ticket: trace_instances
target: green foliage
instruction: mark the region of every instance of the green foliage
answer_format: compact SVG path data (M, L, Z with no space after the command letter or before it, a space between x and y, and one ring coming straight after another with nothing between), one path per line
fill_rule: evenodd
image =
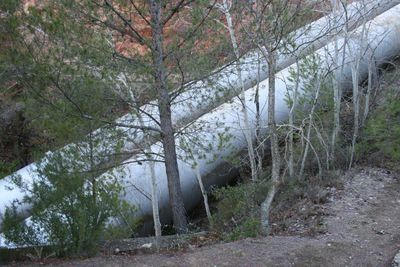
M295 143L294 150L295 171L299 169L305 150L305 146L309 144L309 149L306 162L305 170L310 174L315 174L318 170L317 157L319 160L322 168L326 170L330 166L336 163L331 161L328 151L331 149L330 135L333 124L333 109L334 105L333 101L332 78L332 74L328 72L323 68L321 70L321 58L317 55L312 54L300 59L298 68L291 68L289 71L290 74L288 78L290 82L287 91L285 100L288 106L292 106L295 102L293 125L295 129L282 128L281 134L284 138L288 138L288 131L293 131L293 138ZM309 139L307 138L308 130L311 125ZM310 111L314 106L314 112L311 117Z
M119 73L137 74L141 81L153 81L153 76L151 51L144 56L123 54L117 47L117 42L125 40L125 34L128 25L114 10L133 5L126 2L99 4L92 1L49 0L30 8L29 12L23 12L21 4L13 4L19 1L6 1L0 5L8 11L7 23L13 27L4 28L11 40L5 58L7 70L24 90L19 96L26 107L24 115L27 119L39 132L49 136L49 143L40 148L40 153L71 141L80 140L88 133L120 114L114 114L115 106L121 113L118 90L115 86ZM110 163L110 155L102 155L96 151L83 156L88 148L82 141L83 145L81 149L53 153L45 160L46 164L38 169L40 178L33 185L27 184L16 178L15 182L17 186L29 193L24 202L33 206L30 223L21 222L16 211L11 207L7 214L7 233L9 240L21 245L43 245L47 240L54 245L58 254L78 254L85 250L90 253L98 240L104 235L105 221L128 207L117 200L123 189L112 177L97 179L99 172L95 167ZM188 82L207 76L210 68L220 64L221 58L216 56L211 59L203 56L215 47L208 42L214 27L201 27L206 24L217 25L211 20L204 20L204 10L208 10L209 2L205 0L196 1L190 11L188 27L172 34L173 38L165 43L165 64L168 68L168 87L177 88ZM111 142L110 148L104 148L106 140L100 147L92 139L94 148L106 150L114 154L121 151L113 148L121 146L115 129L110 129L111 135L105 134L105 138ZM139 8L143 11L144 17L148 17L147 2L143 1ZM124 235L126 232L113 228L112 234ZM151 43L151 38L144 36L144 45ZM137 224L124 217L126 224ZM151 92L145 92L147 97L152 98ZM114 26L122 32L115 31Z
M293 105L293 100L295 88L294 86L298 78L300 82L297 94L297 104L295 112L295 116L298 123L301 123L309 114L310 108L314 103L316 106L316 111L317 115L324 113L328 111L332 111L333 107L332 87L329 78L332 77L325 72L321 72L321 59L318 55L312 54L299 60L299 69L291 68L290 67L288 80L292 83L287 87L286 101L289 106ZM321 87L318 99L315 101L316 88L319 82Z
M365 160L379 164L383 164L389 167L397 167L400 157L400 94L396 91L391 91L385 98L383 103L375 110L367 121L365 128L362 135L362 138L358 145L358 152L360 160Z
M238 225L233 229L231 233L230 233L226 236L226 240L233 241L249 237L256 237L259 235L260 225L260 217L250 216L242 221L240 225Z
M0 161L0 179L5 176L8 175L13 172L18 165L18 162L16 161L14 161L10 163Z
M118 216L114 218L107 226L102 236L102 240L112 240L125 239L132 236L136 233L143 227L145 220L149 218L135 216L136 207L134 207L126 203L121 206Z
M23 115L29 125L34 131L34 135L43 136L46 141L42 142L36 142L32 139L32 153L38 152L40 159L44 152L79 139L90 131L89 127L96 128L102 124L99 120L111 120L119 115L116 111L120 108L121 102L111 88L115 87L115 76L126 64L116 64L116 60L113 56L114 48L102 31L95 30L87 25L79 16L80 12L73 12L71 1L52 1L30 7L28 12L24 12L21 1L1 1L0 10L4 11L0 18L0 48L2 52L0 56L0 99L5 96L12 96L11 101L17 101L23 103L24 107Z
M77 156L82 154L72 148L67 151L54 153L42 162L37 171L40 178L31 184L24 182L18 177L14 177L14 183L27 194L22 204L32 205L31 216L28 221L22 220L14 207L10 207L5 214L4 223L4 235L11 244L22 246L43 246L50 243L58 256L91 255L97 252L98 242L106 236L107 224L110 218L119 216L125 213L132 213L132 208L124 201L120 201L120 196L124 194L124 190L112 174L104 175L97 177L97 172L90 157L85 160ZM112 226L114 233L117 229ZM88 156L91 154L89 150Z
M5 92L7 87L10 86L8 82L12 80L15 76L15 67L13 58L15 59L17 58L23 62L26 63L23 59L23 57L16 56L15 51L20 47L14 42L18 35L17 30L20 25L20 21L17 16L12 16L20 7L20 1L9 0L5 0L0 2L0 47L1 51L0 56L0 97Z
M229 186L214 190L213 194L218 202L217 206L217 210L213 216L213 228L228 240L235 240L247 237L254 237L259 234L260 226L259 206L268 191L269 185L264 180L256 183L246 183L233 186Z

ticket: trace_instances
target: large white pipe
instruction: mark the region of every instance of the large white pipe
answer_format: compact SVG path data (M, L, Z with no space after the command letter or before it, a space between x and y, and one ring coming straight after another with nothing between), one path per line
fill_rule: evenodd
M207 150L196 149L196 146L191 143L189 145L196 156L203 155L202 159L198 160L199 168L207 187L214 184L226 183L232 176L235 170L225 159L237 154L246 148L246 142L242 131L243 119L240 112L242 103L237 99L232 99L232 102L223 104L209 113L205 114L188 127L185 131L193 133ZM374 53L374 59L378 65L384 63L400 54L400 5L398 5L367 23L366 27L368 34L366 41L369 47ZM142 192L150 192L150 173L146 166L135 163L126 163L122 168L124 175L119 174L127 191L125 198L131 203L139 207L139 215L151 215L151 200ZM178 164L181 177L181 182L186 208L189 209L195 206L201 198L199 187L196 178L196 172L192 167L191 160L179 160ZM276 74L276 119L278 123L287 119L289 110L285 98L288 86L294 85L289 79L289 67ZM348 88L351 83L351 70L350 65L355 59L355 51L366 45L360 43L361 27L351 33L345 56L344 71L340 82ZM167 178L166 177L164 163L155 163L155 170L158 181L160 209L163 213L164 218L169 218ZM260 102L262 106L261 117L262 133L265 137L267 131L267 111L268 79L260 83ZM335 49L335 45L332 43L314 53L321 59L322 64L320 71L322 74L332 68L332 59ZM255 87L246 91L246 103L249 113L251 125L256 127L256 109L254 101ZM368 74L367 64L368 58L367 56L361 60L359 75L362 77ZM218 135L228 135L232 137L224 147L220 150ZM163 149L161 143L156 143L150 149L157 154ZM188 142L188 137L183 135L176 138L177 145ZM184 151L179 151L180 158L184 159L186 155ZM344 38L338 40L339 47L343 47ZM343 56L343 48L338 54Z
M240 108L240 103L235 99L232 103L222 105L210 113L202 116L191 125L187 130L193 131L205 122L209 125L209 129L204 132L201 138L203 144L210 143L214 146L218 144L218 140L214 140L218 134L228 134L233 136L229 147L221 151L214 147L206 155L205 159L199 160L201 174L207 186L225 182L236 171L225 162L226 157L242 150L246 146L240 129L241 119L237 112ZM130 202L138 205L142 214L149 214L151 210L150 200L144 192L149 192L149 173L144 165L127 164L122 167L125 174L123 181L128 192L126 197ZM206 83L200 82L185 94L179 97L173 107L173 117L176 124L188 119L189 111L197 112L198 116L213 105L221 95L213 98L214 94L209 94L209 88ZM196 175L190 164L180 160L179 167L182 179L182 188L188 208L192 207L200 198L200 194L197 188ZM6 207L14 200L22 200L25 194L13 185L10 176L0 181L0 215L4 213ZM332 29L329 18L325 17L312 24L311 31L306 31L306 27L298 31L300 44L304 44L304 49L320 34ZM281 122L287 115L287 108L283 98L286 86L283 81L288 73L287 69L278 74L277 85L277 120ZM156 173L159 184L161 209L166 212L165 206L168 201L164 164L156 164ZM371 1L366 9L360 9L360 5L356 3L350 7L348 12L353 18L353 23L362 17L361 14L368 14L375 13L374 6L384 7L375 1ZM224 70L222 75L214 77L220 86L226 88L232 84L237 86L235 68L231 67ZM16 172L27 184L37 179L37 164L32 164ZM245 61L247 66L243 69L248 87L254 79L255 75L249 67L257 67L257 63L253 61L255 54L249 54ZM254 88L247 92L248 105L250 110L255 110L253 100ZM266 103L266 80L261 85L261 103ZM334 27L335 31L343 28L343 16L335 20L341 22ZM160 152L162 144L156 143L150 148L155 152ZM156 114L155 106L149 105L144 108L151 114ZM18 210L22 213L27 211L29 207L19 205ZM132 117L127 116L121 117L121 122L130 122ZM381 59L392 53L390 49L377 59ZM312 44L318 47L323 39L328 37L321 36L317 43ZM398 1L380 1L389 6ZM223 128L218 128L216 119L224 123ZM176 138L178 144L184 141L184 137L180 136ZM279 62L290 61L287 57L281 56ZM198 97L193 101L185 101L187 96L190 100L192 95ZM211 101L203 101L204 96L210 97ZM387 12L379 16L381 21L383 16L388 16ZM135 132L135 136L141 140L141 135ZM185 154L181 151L180 155L183 159ZM151 124L149 119L144 122ZM261 113L266 116L266 110ZM251 121L255 122L252 114ZM397 23L386 26L391 27ZM9 190L10 186L14 189Z
M292 34L297 50L293 55L284 54L280 55L277 61L278 70L285 68L294 63L296 56L312 52L325 45L335 35L342 31L346 26L346 20L348 29L352 29L364 18L370 19L394 6L400 3L400 0L364 0L354 2L347 7L347 12L342 12L338 14L331 13L324 17L299 29ZM206 80L197 82L188 86L186 90L176 98L172 104L172 116L173 124L177 127L182 126L194 120L205 113L234 96L240 91L235 63L223 68ZM251 51L240 60L242 75L246 89L250 88L257 79L257 69L260 68L260 80L265 80L268 70L264 59L260 60L262 65L258 65L258 55ZM96 131L91 136L96 139L97 145L93 148L95 157L99 163L106 158L110 159L116 150L117 143L114 136L104 128ZM122 151L131 152L142 147L144 133L140 130L121 126L117 129L125 134L117 137L123 144ZM147 113L142 115L144 126L159 128L152 118L159 119L159 116L155 101L140 108ZM29 181L36 178L37 163L33 163L14 173ZM116 125L130 125L137 126L141 125L136 115L128 114L116 120ZM85 158L88 153L90 145L85 142L70 144L59 151L79 148L81 158ZM9 198L5 195L0 197L0 207L9 202ZM4 181L0 181L0 189L7 185L10 178L6 177ZM51 157L52 153L48 152L46 157ZM125 84L122 80L119 84ZM40 163L46 163L46 159Z
M297 57L310 53L326 45L332 37L346 30L353 30L363 20L369 20L386 11L400 2L400 0L361 0L349 4L346 8L346 13L343 9L337 13L331 13L295 31L291 35L296 48L293 53L283 53L278 55L277 62L277 71L281 70L293 64ZM238 94L241 90L236 67L237 61L218 70L214 70L215 74L204 80L199 81L189 85L173 100L171 109L173 125L178 128L187 124ZM258 52L248 52L240 61L245 90L251 87L258 81L266 79L268 71L266 61L261 57L260 63ZM122 126L118 128L125 134L123 151L131 152L138 148L143 148L143 131ZM158 129L158 125L153 119L159 120L157 102L153 101L149 104L143 106L139 109L145 112L142 116L144 125ZM132 125L137 126L141 125L136 115L126 114L115 122L121 125ZM109 149L107 144L103 144L105 137L99 137L100 144L97 148L100 155L114 152L113 148ZM129 90L129 86L125 79L124 75L120 75L120 84ZM146 130L146 135L155 134ZM260 68L260 77L256 77Z

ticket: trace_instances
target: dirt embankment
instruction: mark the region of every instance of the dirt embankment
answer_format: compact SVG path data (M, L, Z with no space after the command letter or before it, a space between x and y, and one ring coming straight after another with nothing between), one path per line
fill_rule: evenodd
M390 266L393 258L400 248L400 175L383 169L369 168L364 168L350 171L343 177L344 188L333 192L328 202L320 207L324 210L323 224L326 229L326 233L311 237L289 236L271 236L263 238L247 239L229 243L224 243L201 247L190 247L184 250L146 254L118 255L106 255L84 260L67 261L50 264L60 266Z

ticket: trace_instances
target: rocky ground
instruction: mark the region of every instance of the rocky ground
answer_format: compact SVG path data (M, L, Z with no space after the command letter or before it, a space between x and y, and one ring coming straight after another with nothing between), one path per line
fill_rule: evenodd
M351 169L343 178L344 187L340 189L329 188L331 192L328 202L317 207L324 212L321 222L324 233L312 237L298 236L271 236L262 238L246 239L230 243L222 243L206 246L199 246L193 245L184 249L172 250L164 250L157 253L145 253L141 252L129 253L109 253L90 259L54 262L50 260L46 263L52 266L391 266L396 254L400 249L400 174L383 169L369 168ZM47 262L39 262L40 266Z

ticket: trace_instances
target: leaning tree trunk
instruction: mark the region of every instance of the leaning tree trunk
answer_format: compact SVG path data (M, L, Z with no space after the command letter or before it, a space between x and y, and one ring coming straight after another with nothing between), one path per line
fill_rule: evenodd
M212 226L212 217L209 204L207 193L202 179L201 174L199 167L198 161L199 160L195 159L196 169L195 168L196 174L196 175L203 198L204 208L205 206L206 215L210 225L211 228Z
M309 120L307 129L306 138L306 145L304 150L299 173L299 178L303 180L304 180L304 171L307 157L309 152L310 146L312 146L311 139L311 131L313 127L314 123L314 118L315 110L317 106L321 87L321 84L320 77L316 77L316 82L315 86L316 91L314 97L311 109L308 120ZM318 162L319 172L319 178L321 178L322 172L322 168L317 154L316 157ZM315 75L319 75L318 73Z
M246 105L246 101L245 94L246 88L243 80L242 73L240 55L237 39L236 39L234 26L232 21L232 17L230 11L230 7L227 2L227 0L224 0L222 6L222 12L224 13L227 23L227 28L229 32L231 42L235 56L236 64L236 68L241 91L240 92L240 98L242 105L242 113L244 121L244 130L243 130L247 145L249 159L251 170L251 178L253 182L257 181L258 177L258 170L256 162L256 158L252 140L253 130L250 125L248 113L248 109Z
M161 17L162 6L160 1L156 0L150 0L151 23L152 31L152 43L153 61L155 84L155 88L158 100L158 106L160 117L160 125L162 132L162 140L164 152L166 173L168 182L169 198L169 203L171 208L174 226L175 230L179 233L187 232L187 223L182 193L180 183L179 171L177 162L176 147L171 117L171 103L166 82L163 47L163 27Z

